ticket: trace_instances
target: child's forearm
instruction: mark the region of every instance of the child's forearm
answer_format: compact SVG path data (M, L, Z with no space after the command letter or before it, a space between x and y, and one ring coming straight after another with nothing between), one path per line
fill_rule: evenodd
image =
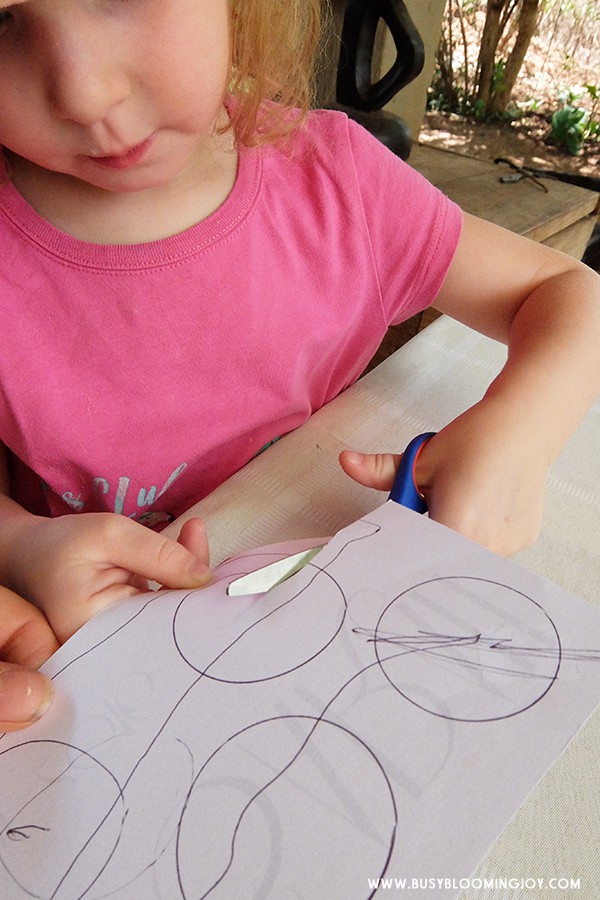
M430 516L498 552L507 555L532 544L540 530L548 469L600 391L600 278L589 269L561 255L495 230L499 238L496 255L488 267L496 272L464 270L471 252L469 242L436 307L484 333L509 344L508 362L480 401L447 425L426 446L417 463L417 482L427 498ZM390 454L360 456L357 460L342 453L341 462L346 472L360 483L389 491L398 461ZM497 269L520 257L515 250L534 256L515 273L507 270L508 287L503 293ZM503 253L502 241L513 247L510 254ZM462 290L471 302L463 300Z
M500 428L513 428L525 435L545 453L540 462L549 465L556 457L600 392L600 276L582 266L551 278L532 291L513 318L508 335L509 356L506 366L487 391L483 404L494 410Z
M512 314L488 321L487 333L508 342L508 362L480 401L445 427L421 455L417 475L433 518L506 555L532 544L541 528L547 471L600 391L600 280L590 269L568 262L562 272L553 272L547 277L536 271L532 288L513 308Z
M451 266L435 304L437 308L482 333L507 343L509 347L509 362L486 394L484 406L497 411L499 420L536 440L536 436L544 438L546 460L553 460L600 390L600 361L598 351L600 332L600 277L590 269L567 255L481 220L465 214L462 234Z

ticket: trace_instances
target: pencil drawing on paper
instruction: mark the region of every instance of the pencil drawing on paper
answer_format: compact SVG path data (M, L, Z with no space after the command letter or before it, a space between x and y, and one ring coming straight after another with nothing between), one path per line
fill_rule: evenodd
M81 633L100 636L65 647L53 678L73 691L68 704L44 729L0 738L0 897L10 898L180 898L314 897L323 895L323 873L327 872L327 896L361 900L377 892L370 886L401 861L416 858L410 826L446 783L456 782L465 746L478 746L475 731L485 735L479 754L491 753L512 721L534 714L560 682L563 666L577 667L600 656L595 650L563 649L557 625L542 603L516 586L475 574L438 575L400 586L397 577L372 579L373 587L362 586L350 558L376 562L382 527L376 516L359 521L289 581L260 597L226 597L230 581L283 555L286 547L256 551L222 564L210 591L160 593L119 605Z

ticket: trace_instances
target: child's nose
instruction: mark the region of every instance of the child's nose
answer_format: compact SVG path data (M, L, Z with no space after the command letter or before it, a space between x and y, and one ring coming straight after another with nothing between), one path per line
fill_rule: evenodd
M89 35L87 40L74 40L70 34L66 40L55 46L49 76L49 90L50 100L58 116L88 126L102 121L110 110L127 98L130 92L130 82L127 72L120 59L118 47L110 47Z

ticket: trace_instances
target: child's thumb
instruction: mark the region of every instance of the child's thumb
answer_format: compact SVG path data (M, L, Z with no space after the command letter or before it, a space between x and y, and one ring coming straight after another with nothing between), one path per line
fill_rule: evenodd
M391 490L400 460L401 455L387 453L367 454L344 450L339 457L340 464L345 473L358 483L368 487L387 491Z
M138 564L134 570L137 574L170 588L187 588L202 587L212 579L212 573L209 566L204 561L178 542L153 534L157 541L151 541L144 549Z

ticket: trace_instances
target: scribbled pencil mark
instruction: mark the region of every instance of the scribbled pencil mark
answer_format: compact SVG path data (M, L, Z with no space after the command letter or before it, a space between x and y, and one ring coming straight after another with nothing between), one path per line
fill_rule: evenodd
M352 629L353 633L366 637L368 642L392 645L410 652L427 652L451 648L451 647L484 646L491 650L501 651L502 655L519 656L532 656L556 659L559 653L562 659L586 662L600 662L600 651L592 648L570 648L522 646L515 644L513 638L488 637L481 634L462 635L444 634L421 630L413 634L398 634L378 632L374 629L358 627ZM531 677L530 672L516 673ZM483 665L480 661L474 665ZM460 663L464 660L455 660Z
M6 836L11 840L28 840L37 831L45 831L49 832L51 828L30 824L28 825L21 825L9 828L6 831Z
M557 680L562 658L562 645L554 622L537 602L520 591L488 579L465 576L451 576L427 580L399 594L383 610L375 627L368 635L386 678L400 695L424 711L439 717L468 722L485 722L501 720L522 713L539 702ZM518 666L501 664L499 658L514 639L516 646L529 648L528 653L521 653ZM449 686L448 671L458 666L464 672L460 697ZM476 622L478 626L468 635L455 634L446 627L457 622L466 625ZM381 658L381 648L391 644L402 651L389 660ZM505 636L484 640L485 633L494 633L501 622ZM411 634L405 626L419 621L428 625ZM506 634L506 622L513 620L517 634L513 637ZM421 689L426 684L435 697L434 703ZM464 681L470 670L472 679Z

